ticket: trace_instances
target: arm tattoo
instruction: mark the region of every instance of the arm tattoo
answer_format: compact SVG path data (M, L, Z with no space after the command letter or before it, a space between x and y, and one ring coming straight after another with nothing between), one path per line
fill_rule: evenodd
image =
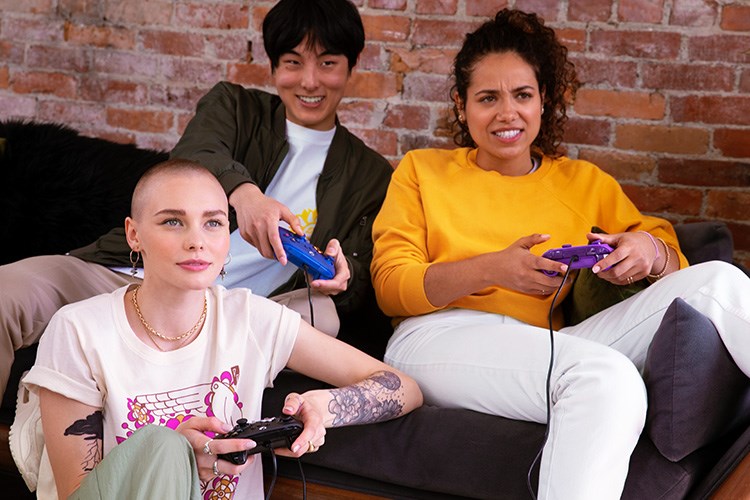
M333 426L339 426L370 423L395 418L402 413L404 405L402 400L403 390L400 379L394 372L382 371L354 385L330 390L332 398L328 406L329 412L334 415Z
M103 416L101 411L96 411L84 419L77 420L64 431L64 435L82 436L84 440L89 441L89 446L87 454L82 464L83 472L89 472L102 460L103 446Z

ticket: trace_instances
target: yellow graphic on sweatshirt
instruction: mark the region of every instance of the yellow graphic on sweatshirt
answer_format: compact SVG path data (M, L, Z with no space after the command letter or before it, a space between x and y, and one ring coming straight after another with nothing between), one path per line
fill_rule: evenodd
M297 215L305 235L310 238L317 222L318 214L316 209L306 209Z

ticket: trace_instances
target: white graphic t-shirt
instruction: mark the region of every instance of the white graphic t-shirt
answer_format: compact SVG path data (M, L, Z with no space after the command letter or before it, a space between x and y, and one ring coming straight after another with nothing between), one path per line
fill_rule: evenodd
M286 124L289 151L265 193L288 207L298 217L307 237L311 235L317 221L316 188L335 130L323 131L312 130L295 124L287 120ZM248 287L257 295L267 296L279 286L286 282L297 269L293 264L283 266L275 259L266 259L235 230L230 237L231 262L225 266L227 274L221 283L227 287Z
M104 420L104 456L142 426L152 424L176 428L182 421L197 416L215 416L224 422L234 424L238 418L259 420L263 392L287 363L299 328L300 318L297 313L243 289L228 290L214 285L207 293L208 311L204 326L193 343L174 351L160 353L143 343L130 328L124 309L124 298L127 287L64 307L53 318L40 342L36 363L22 382L31 392L43 387L85 404L102 409ZM219 475L204 485L203 498L263 499L262 462L256 459L241 476ZM40 476L40 484L55 484Z

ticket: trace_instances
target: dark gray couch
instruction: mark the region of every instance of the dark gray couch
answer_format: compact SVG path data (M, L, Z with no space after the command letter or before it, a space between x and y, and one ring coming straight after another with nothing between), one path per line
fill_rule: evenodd
M467 411L424 406L406 417L381 424L328 430L327 443L319 452L302 458L306 480L393 498L529 498L526 482L527 471L543 440L544 426ZM748 380L737 370L709 324L679 302L672 307L655 340L648 358L650 403L649 422L632 458L624 499L675 499L708 497L750 449L750 397ZM32 124L0 124L0 137L8 138L0 164L3 178L28 179L28 183L16 182L6 196L33 200L38 207L46 207L51 194L40 191L35 179L54 174L57 184L54 217L42 210L26 213L12 236L18 242L27 230L49 236L10 255L0 255L3 262L41 253L59 253L91 241L124 218L128 206L123 203L144 167L165 158L165 154L79 137L73 132ZM680 242L690 261L732 260L732 239L725 225L713 222L677 225ZM356 316L343 318L340 338L376 356L381 356L391 331L389 320L378 311L373 297L369 308ZM83 197L86 202L100 203L107 197L121 201L108 205L111 218L96 225L80 225L76 235L62 230L59 223L66 211L82 210L63 196L77 196L81 189L102 193L102 200ZM18 376L34 361L34 348L19 351L13 377L0 410L0 471L14 471L1 442L13 417ZM276 380L275 387L265 392L263 414L270 416L279 413L283 397L290 391L302 391L322 384L286 370ZM122 170L116 185L98 189L81 187L82 175L95 184L105 182L91 172ZM7 228L21 219L19 204L7 203L0 212L0 228ZM278 467L282 476L299 477L297 463L280 458ZM0 475L0 489L18 481L18 475ZM37 158L39 154L54 155L55 162L24 161L25 157ZM37 147L16 148L22 138ZM33 138L33 133L48 134L43 142ZM81 157L87 160L83 175L79 170ZM64 134L66 146L55 142ZM678 389L666 395L665 386ZM53 152L43 149L52 144Z

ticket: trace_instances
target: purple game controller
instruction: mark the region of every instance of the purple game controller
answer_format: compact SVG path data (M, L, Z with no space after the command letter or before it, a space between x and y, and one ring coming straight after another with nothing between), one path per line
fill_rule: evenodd
M571 269L591 268L599 261L603 259L613 251L613 248L599 240L595 240L587 245L577 246L572 246L569 244L564 244L561 248L551 249L544 253L542 257L569 265ZM549 276L554 276L558 274L556 271L542 271Z
M332 279L335 275L334 258L323 254L304 237L279 226L279 231L282 244L290 262L310 274L313 280L322 279Z

